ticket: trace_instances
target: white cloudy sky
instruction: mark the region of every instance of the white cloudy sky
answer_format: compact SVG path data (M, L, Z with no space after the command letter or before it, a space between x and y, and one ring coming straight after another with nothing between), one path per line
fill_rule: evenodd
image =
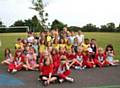
M55 19L57 19L69 25L69 26L71 25L82 26L88 23L92 23L97 25L98 26L105 24L109 22L114 22L117 26L120 22L120 5L120 0L50 0L50 1L49 5L45 8L46 10L49 14L49 22L51 22ZM4 23L5 24L9 26L9 25L13 24L15 20L21 19L25 19L30 18L35 14L36 14L36 12L28 8L32 6L31 1L32 0L0 0L0 21L1 19Z

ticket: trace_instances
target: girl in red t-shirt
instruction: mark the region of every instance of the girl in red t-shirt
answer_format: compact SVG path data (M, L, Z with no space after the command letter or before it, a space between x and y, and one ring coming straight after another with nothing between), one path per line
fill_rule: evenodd
M85 53L83 53L83 60L84 58L83 62L83 66L88 68L92 68L96 66L94 62L94 58L92 57L93 53L92 49L90 48L89 47Z
M73 68L76 66L81 66L81 65L77 59L76 60L77 57L76 52L75 54L74 50L69 49L67 52L66 56L68 60L69 64L70 62L70 67L74 67Z
M82 52L83 48L80 46L78 46L76 55L76 59L78 62L76 64L75 69L84 69L83 64L83 53Z
M57 73L58 68L60 64L60 56L57 50L58 49L53 48L51 53L53 62L54 70L53 72L54 74Z
M106 59L106 54L105 56L103 48L98 48L98 53L96 55L94 60L95 64L99 66L100 67L102 67L106 65L110 65L110 64Z
M45 56L44 55L43 64L40 68L40 76L39 77L41 81L42 81L44 85L48 85L52 82L56 80L57 80L57 76L54 76L53 73L53 62L50 55L49 54Z
M57 72L59 79L60 84L61 83L66 80L70 82L74 82L74 79L68 76L72 73L71 72L68 60L67 60L66 56L61 56L61 64L59 65L58 72Z
M10 64L9 64L8 68L8 72L13 72L13 73L18 71L22 69L25 57L22 52L22 50L16 50L14 58L14 61Z

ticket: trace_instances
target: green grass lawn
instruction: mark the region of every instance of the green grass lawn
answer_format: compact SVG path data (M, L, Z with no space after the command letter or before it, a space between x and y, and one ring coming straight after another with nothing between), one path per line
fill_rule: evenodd
M90 38L95 38L97 41L98 46L105 48L106 45L110 43L111 44L113 44L116 54L115 59L119 59L120 61L120 54L119 56L120 52L120 33L102 33L90 32L92 33L88 32L90 33L86 32L88 33L84 33L86 38L92 39ZM28 35L25 33L0 33L0 40L2 44L0 47L0 62L4 57L4 50L5 48L9 48L13 51L11 52L14 52L14 46L17 39L18 38L24 38Z
M94 38L98 41L97 42L98 47L102 47L105 48L107 44L112 44L114 48L116 55L115 54L115 59L116 59L120 60L120 33L101 33L91 32L93 33L88 32L90 33L85 33L85 37L90 38Z
M26 33L0 33L0 39L1 43L0 50L0 62L3 58L4 60L4 52L5 48L10 48L13 54L14 52L15 45L17 38L23 38L27 36Z

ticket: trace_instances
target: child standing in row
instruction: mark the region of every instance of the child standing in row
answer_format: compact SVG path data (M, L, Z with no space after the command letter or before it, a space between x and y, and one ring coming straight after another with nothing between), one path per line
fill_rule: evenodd
M96 39L91 39L90 47L92 50L92 58L95 58L95 56L97 52L97 48Z

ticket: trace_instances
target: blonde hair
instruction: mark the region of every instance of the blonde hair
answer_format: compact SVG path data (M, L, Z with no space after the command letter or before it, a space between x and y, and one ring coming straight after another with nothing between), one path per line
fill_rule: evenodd
M98 53L103 53L104 51L105 50L101 47L98 48Z

